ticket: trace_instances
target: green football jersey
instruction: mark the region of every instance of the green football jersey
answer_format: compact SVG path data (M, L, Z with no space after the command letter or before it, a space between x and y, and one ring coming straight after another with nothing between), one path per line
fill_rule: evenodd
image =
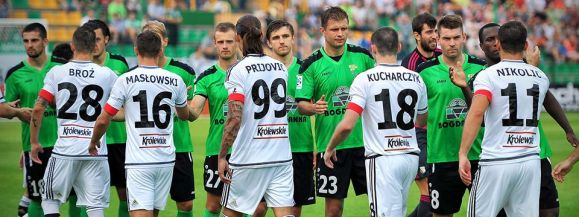
M299 69L302 63L301 61L296 58L294 59L288 70L287 90L286 105L288 122L289 134L289 138L292 152L313 152L314 144L312 131L311 126L310 117L305 115L301 115L297 110L297 103L295 100L296 85L297 77L299 73Z
M316 51L304 61L300 68L296 83L296 101L317 101L325 94L325 100L328 104L327 111L323 114L315 115L315 130L317 146L317 150L321 152L325 151L327 145L335 128L342 119L349 101L349 88L356 76L360 73L374 67L375 62L372 56L366 49L354 45L346 44L341 58L337 61L327 55L323 48ZM350 136L342 143L337 146L336 150L358 147L363 147L363 142L361 122L359 119Z
M209 106L210 120L210 126L208 135L205 146L206 150L205 155L208 156L218 155L221 148L221 142L224 128L224 124L227 116L228 108L227 101L228 103L228 92L224 85L226 73L217 63L203 72L198 78L195 83L195 95L200 95L206 98Z
M107 144L125 144L127 138L125 124L124 122L116 122L112 121L109 126L106 133L106 140ZM116 73L117 77L123 74L129 70L129 68L125 58L119 55L111 54L107 52L103 66L107 67Z
M418 66L417 71L420 75L425 83L427 89L428 99L427 143L427 163L458 162L458 155L464 123L468 109L464 96L460 88L454 85L449 77L449 68L447 64L442 61L443 55L441 55L436 58L426 62ZM483 69L485 62L472 56L464 55L464 62L462 67L468 79ZM469 160L478 160L481 152L481 142L483 137L484 131L480 130L476 138L468 155Z
M6 103L20 99L20 106L22 107L33 108L38 97L38 93L42 88L44 84L44 79L49 70L54 66L66 63L66 60L54 57L50 57L41 70L39 70L31 66L27 61L23 61L9 70L7 71L5 83L5 97ZM43 148L54 147L57 137L57 125L55 108L50 106L45 110L39 134L39 142ZM23 151L27 152L31 150L30 141L30 131L29 124L22 122L22 132L21 137L22 141Z
M193 152L193 147L191 137L189 129L189 122L186 120L182 120L176 117L174 118L173 133L173 137L175 148L177 153L188 152ZM184 63L177 61L172 58L168 58L166 63L162 68L180 76L183 80L186 86L190 86L193 87L195 80L195 73L193 69L188 65ZM193 97L193 88L187 91L187 101L191 100Z

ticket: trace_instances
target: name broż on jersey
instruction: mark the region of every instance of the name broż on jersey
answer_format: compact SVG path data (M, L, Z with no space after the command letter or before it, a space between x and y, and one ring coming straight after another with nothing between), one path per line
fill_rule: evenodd
M134 74L136 75L126 77L126 82L127 84L140 82L153 83L157 83L165 85L169 85L177 87L178 85L178 79L169 77L168 76L158 75L137 74Z

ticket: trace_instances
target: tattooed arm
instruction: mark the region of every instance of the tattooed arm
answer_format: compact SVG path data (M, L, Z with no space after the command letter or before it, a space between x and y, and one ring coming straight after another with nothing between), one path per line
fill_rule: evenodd
M39 96L36 101L35 105L33 109L32 114L30 125L30 138L31 148L30 155L33 161L39 164L42 164L41 160L38 157L38 152L42 152L42 148L38 141L39 133L43 118L44 111L45 111L49 104L47 100Z
M225 171L229 171L228 164L226 157L229 149L232 145L236 138L240 128L243 108L243 102L232 100L231 99L228 103L229 110L227 116L223 133L221 148L218 158L218 163L219 175L222 181L227 184L231 183L231 179L225 176Z

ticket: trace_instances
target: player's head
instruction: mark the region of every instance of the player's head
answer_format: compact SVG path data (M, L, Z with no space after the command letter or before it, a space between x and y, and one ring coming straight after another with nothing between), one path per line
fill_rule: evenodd
M463 31L463 25L462 18L457 15L445 15L439 20L438 25L437 31L439 36L439 43L442 49L442 54L449 58L455 58L462 54L463 47L466 40L466 36Z
M160 36L156 33L152 31L144 31L138 35L135 48L135 52L139 57L144 58L158 58L161 52L161 48L162 44Z
M168 36L167 31L165 25L161 22L156 20L153 20L146 22L144 26L142 27L142 31L151 31L159 35L162 41L163 47L167 46L168 42Z
M96 38L96 45L93 54L94 57L99 57L104 54L105 54L106 48L111 36L111 34L107 24L101 20L95 19L94 20L90 20L82 26L85 26L95 32Z
M413 34L418 46L422 48L425 52L432 52L436 49L437 43L437 38L438 36L436 32L436 18L427 12L422 14L418 15L413 18L412 23Z
M401 48L401 44L399 43L398 34L392 27L382 27L374 32L371 37L371 49L374 56L395 56L399 52Z
M495 23L489 23L481 27L478 33L480 44L479 44L486 57L487 58L492 60L495 62L499 62L500 60L498 42L498 32L500 25Z
M270 23L267 28L266 33L267 45L277 56L284 57L292 53L292 47L294 43L294 29L292 25L288 22L283 20L275 20Z
M526 38L527 40L527 31L525 27L521 22L517 21L509 21L501 26L498 31L498 36L500 44L501 51L506 53L515 54L523 52L527 45Z
M46 28L42 24L38 23L33 23L26 25L22 31L22 37L24 45L27 55L31 58L36 58L40 56L45 53L45 48L48 44L47 33Z
M73 51L72 51L70 43L60 43L55 46L52 52L52 56L63 59L68 61L69 60L73 57Z
M214 39L214 45L218 52L218 56L220 59L229 60L236 57L237 48L237 44L235 40L236 33L235 30L235 25L229 22L223 22L218 24L215 28Z
M76 54L80 53L85 54L92 54L94 49L95 49L96 37L95 31L85 26L82 26L77 28L73 34L71 47L74 53Z
M348 16L344 10L338 7L330 7L324 11L321 15L321 25L320 30L324 37L327 45L331 46L334 48L340 48L344 46L348 37L348 27L349 25L348 20Z
M249 54L262 54L264 53L261 40L262 33L260 29L261 25L260 21L255 16L251 15L245 15L238 20L236 24L236 32L237 34L236 39L239 43L240 47L242 50L244 56L247 56Z

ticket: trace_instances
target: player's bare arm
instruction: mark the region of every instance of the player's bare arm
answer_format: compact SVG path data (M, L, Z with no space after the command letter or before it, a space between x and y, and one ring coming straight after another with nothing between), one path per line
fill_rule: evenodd
M118 122L122 122L125 121L125 113L124 108L122 108L112 117L112 121Z
M427 124L428 117L428 113L423 113L425 114L418 114L416 119L416 123L415 123L417 127L424 128L426 128Z
M243 102L232 100L228 101L228 110L227 119L225 123L222 141L221 145L221 149L218 156L218 172L220 177L223 182L227 184L231 183L231 179L225 176L225 171L229 171L228 164L226 157L229 149L232 145L236 138L241 125L241 121L243 108Z
M319 100L314 103L310 101L300 101L298 104L298 112L303 115L307 115L309 116L317 114L322 114L326 111L328 106L326 101L324 101L326 95L322 95L322 96Z
M30 154L33 161L39 164L42 164L41 160L38 157L38 152L42 152L42 148L38 140L39 133L43 118L44 112L49 105L48 101L42 97L38 97L35 104L34 108L32 112L30 124L30 134L31 150Z
M547 90L543 104L546 110L563 129L566 134L566 137L568 141L573 147L577 147L579 144L579 140L576 136L562 108L557 100L551 92Z
M571 171L574 165L578 160L579 162L579 148L575 148L573 152L564 160L557 164L554 168L552 172L552 175L554 179L560 182L563 182L564 180L565 175Z
M91 155L95 155L99 154L97 148L100 148L100 140L101 138L105 133L110 124L113 117L113 116L106 112L102 112L99 116L96 121L93 129L93 133L89 146L89 154Z
M472 182L470 163L467 156L471 148L473 142L475 138L479 131L481 124L483 120L484 113L488 107L490 103L486 97L482 95L474 95L472 105L469 111L465 121L459 153L459 174L462 180L465 185L470 185Z
M184 120L193 121L193 117L190 111L190 109L188 105L187 104L183 107L175 107L177 116L180 119Z
M7 104L0 104L0 117L11 119L15 117L24 122L29 122L31 118L31 115L32 109L28 108L15 108Z
M195 121L199 116L202 111L206 101L206 98L200 95L195 95L189 104L191 114L193 118L193 121Z
M353 111L354 110L347 109L343 119L337 126L327 146L326 151L324 154L324 162L326 166L333 169L334 167L332 160L337 161L336 151L335 149L337 145L341 143L349 136L356 124L356 123L360 116L357 112Z

